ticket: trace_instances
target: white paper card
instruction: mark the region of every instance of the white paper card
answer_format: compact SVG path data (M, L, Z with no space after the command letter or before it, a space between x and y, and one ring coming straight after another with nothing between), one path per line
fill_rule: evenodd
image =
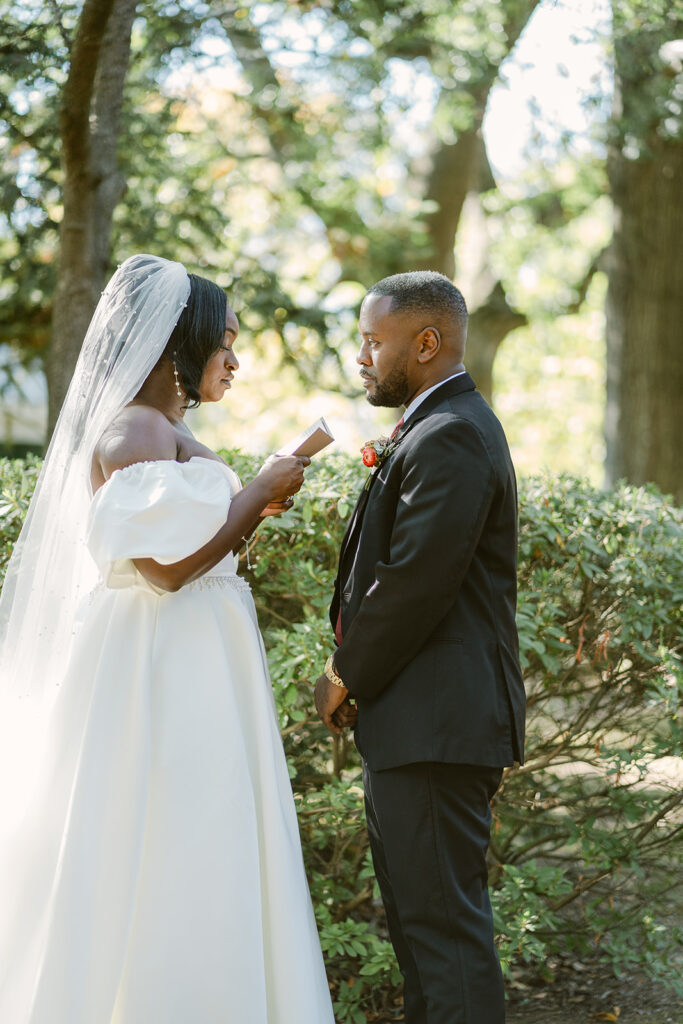
M281 456L288 455L302 455L310 458L333 442L334 438L329 429L323 417L314 423L294 439L280 449L276 454Z

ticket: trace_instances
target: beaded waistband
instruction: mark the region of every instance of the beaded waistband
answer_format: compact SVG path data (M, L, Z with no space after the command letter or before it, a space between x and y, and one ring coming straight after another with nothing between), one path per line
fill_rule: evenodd
M208 590L230 588L240 591L250 593L251 589L250 584L243 578L235 574L225 575L215 575L207 574L186 585L186 588L190 590Z

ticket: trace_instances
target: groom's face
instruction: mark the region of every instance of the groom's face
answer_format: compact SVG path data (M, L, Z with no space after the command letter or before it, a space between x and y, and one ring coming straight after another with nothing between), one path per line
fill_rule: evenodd
M392 297L372 294L367 296L360 309L359 328L362 340L357 360L361 368L360 372L369 403L376 406L396 407L407 404L415 390L410 381L410 357L415 336L412 321L399 313L391 314Z

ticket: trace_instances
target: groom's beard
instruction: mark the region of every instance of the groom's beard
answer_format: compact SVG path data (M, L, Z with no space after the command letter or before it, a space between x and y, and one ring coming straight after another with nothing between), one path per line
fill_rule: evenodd
M372 374L361 374L365 378L375 381L375 386L372 392L367 393L367 401L374 406L389 407L398 407L406 403L409 389L405 364L396 367L387 375L381 383L377 382Z

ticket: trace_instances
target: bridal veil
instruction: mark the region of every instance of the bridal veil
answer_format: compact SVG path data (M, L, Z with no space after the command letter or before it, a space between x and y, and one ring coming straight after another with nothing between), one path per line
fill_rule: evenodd
M18 698L41 716L48 711L67 664L79 619L79 607L96 581L95 567L84 541L90 494L90 463L97 443L105 428L135 395L161 355L191 292L188 274L181 264L145 254L132 256L120 266L102 294L88 330L21 534L10 561L0 599L0 712L11 729L12 706Z

